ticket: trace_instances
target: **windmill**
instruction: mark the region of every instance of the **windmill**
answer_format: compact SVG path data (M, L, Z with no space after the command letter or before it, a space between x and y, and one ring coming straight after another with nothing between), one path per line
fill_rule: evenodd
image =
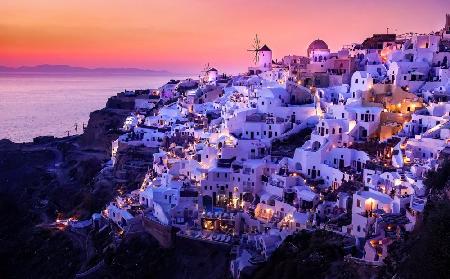
M206 65L205 63L204 69L203 67L202 73L206 73L211 69L209 61Z
M199 79L201 79L199 80L206 79L206 77L208 73L209 70L211 69L210 64L208 61L207 65L206 63L202 71L201 72L203 76L203 77L202 79L201 75L199 75Z
M254 40L253 39L252 49L248 49L247 51L254 52L254 56L255 55L253 59L254 63L257 64L259 60L259 55L261 48L260 41L257 34L256 33Z

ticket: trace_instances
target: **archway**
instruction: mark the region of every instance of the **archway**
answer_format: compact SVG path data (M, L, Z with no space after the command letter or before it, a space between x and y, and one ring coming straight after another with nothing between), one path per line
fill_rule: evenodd
M204 209L208 212L212 212L213 208L213 199L212 197L208 195L204 195L202 199Z
M312 150L315 151L316 151L320 148L321 144L317 141L316 141L314 142L313 142L312 146Z

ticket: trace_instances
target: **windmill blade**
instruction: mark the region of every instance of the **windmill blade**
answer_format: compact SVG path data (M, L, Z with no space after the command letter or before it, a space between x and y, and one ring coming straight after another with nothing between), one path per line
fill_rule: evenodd
M260 48L260 41L257 34L255 36L255 49L259 50Z
M259 60L259 51L257 51L259 50L255 51L255 56L254 60L255 64L257 64Z
M254 52L255 56L254 54L253 60L255 64L257 64L259 60L259 54L261 47L260 43L261 43L260 39L259 39L257 34L255 34L255 39L254 37L253 42L251 46L251 49L247 49L247 51L248 51Z
M202 72L206 72L205 73L209 70L210 66L209 67L209 62L206 64L205 65Z

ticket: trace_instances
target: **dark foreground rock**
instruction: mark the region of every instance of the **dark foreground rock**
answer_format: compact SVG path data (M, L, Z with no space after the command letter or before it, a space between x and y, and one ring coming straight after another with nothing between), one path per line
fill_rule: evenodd
M100 211L113 196L115 188L113 181L99 174L103 164L109 160L111 141L118 136L117 132L129 111L127 106L121 109L107 107L92 114L84 135L63 138L45 137L36 138L32 143L14 143L8 140L0 140L0 219L2 223L0 227L0 278L73 278L86 260L86 247L87 235L48 227L59 217L65 218L74 217L81 219L89 219L92 213Z
M32 143L14 143L8 140L0 140L0 242L0 278L226 278L228 263L227 259L229 252L225 249L181 239L173 249L162 249L156 240L144 232L133 234L118 242L116 237L109 227L101 231L88 230L74 231L52 225L57 218L75 217L81 220L89 219L93 213L99 212L114 196L118 186L113 173L99 172L110 158L111 144L121 133L119 129L127 116L133 108L134 102L131 97L116 97L109 100L106 108L91 113L89 123L83 135L63 138L39 137ZM132 161L132 157L118 158L125 165ZM136 187L137 182L132 180L131 187ZM123 173L127 177L136 174Z

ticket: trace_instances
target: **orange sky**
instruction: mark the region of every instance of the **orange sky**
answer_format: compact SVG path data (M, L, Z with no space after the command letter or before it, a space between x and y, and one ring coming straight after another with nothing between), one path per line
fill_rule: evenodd
M399 33L408 31L427 32L442 28L445 22L445 13L450 11L450 0L384 0L370 1L352 0L276 1L230 0L226 1L194 0L77 0L31 0L0 0L0 65L14 66L44 64L66 64L91 67L136 67L152 69L163 69L175 72L197 72L208 62L225 72L242 72L251 62L251 57L245 50L250 46L255 33L272 48L275 59L288 54L305 55L308 44L317 37L325 40L333 51L347 43L359 42L373 33L385 32L387 26Z

